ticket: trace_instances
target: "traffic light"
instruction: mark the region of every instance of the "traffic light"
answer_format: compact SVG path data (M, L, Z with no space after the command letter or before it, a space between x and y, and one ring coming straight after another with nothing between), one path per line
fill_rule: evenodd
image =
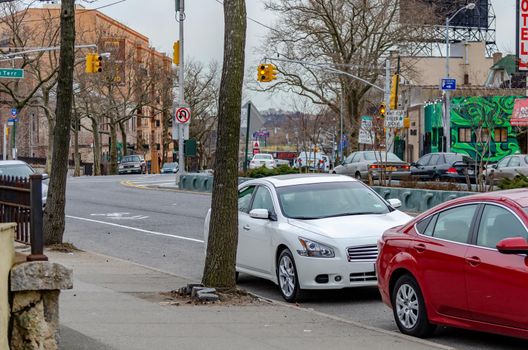
M85 72L88 73L93 73L93 64L94 54L90 53L86 55L86 65Z
M273 64L269 64L268 67L268 73L269 81L272 81L278 78L277 77L278 72L277 67Z
M96 73L100 73L103 71L102 66L102 56L101 56L98 54L94 54L93 57L93 72Z
M392 81L390 95L390 109L395 111L398 107L398 100L399 80L399 76L400 75L396 74L392 76Z
M257 68L258 75L257 76L257 81L262 82L270 82L268 74L269 71L268 66L270 65L266 64L260 64Z
M379 107L379 116L382 118L384 118L386 113L386 106L385 102L382 102Z
M173 45L173 62L175 65L179 65L180 63L180 59L179 54L180 56L180 43L179 41L175 41Z

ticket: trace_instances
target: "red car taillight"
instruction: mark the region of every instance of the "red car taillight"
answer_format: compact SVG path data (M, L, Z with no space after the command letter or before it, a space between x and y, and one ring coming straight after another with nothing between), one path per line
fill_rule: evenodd
M410 166L408 165L404 165L400 168L402 168L402 170L406 171L410 170Z
M448 169L447 172L447 173L452 174L457 174L458 172L456 168L452 167Z
M377 169L380 167L378 165L374 164L373 164L369 166L369 169Z

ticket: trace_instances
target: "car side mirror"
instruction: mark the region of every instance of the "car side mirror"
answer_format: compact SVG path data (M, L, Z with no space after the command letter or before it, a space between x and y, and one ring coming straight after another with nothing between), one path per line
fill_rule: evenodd
M493 164L491 167L494 169L497 169L498 167L498 165L497 164Z
M270 219L270 214L268 210L266 209L254 209L249 212L249 216L252 218L257 219L266 219L266 220Z
M521 237L513 237L511 238L507 238L502 240L498 243L496 247L500 253L505 254L528 254L528 243L525 238Z
M49 179L49 175L47 173L43 173L42 176L42 180L46 180Z
M388 198L388 202L392 208L396 209L401 207L402 206L402 202L399 199L393 198L389 199Z

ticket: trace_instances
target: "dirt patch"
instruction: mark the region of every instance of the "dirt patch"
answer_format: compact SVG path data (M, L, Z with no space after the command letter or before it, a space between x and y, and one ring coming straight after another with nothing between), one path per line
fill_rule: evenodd
M82 251L76 247L71 243L60 243L62 244L57 244L51 245L46 247L47 250L52 251L64 253L83 252Z
M182 305L209 305L232 306L244 306L249 305L253 306L270 302L257 297L243 290L236 290L235 292L227 293L217 291L215 294L219 295L219 300L214 302L196 300L187 295L181 294L179 291L175 290L174 291L158 293L163 300L161 303L169 305L173 305L177 306Z

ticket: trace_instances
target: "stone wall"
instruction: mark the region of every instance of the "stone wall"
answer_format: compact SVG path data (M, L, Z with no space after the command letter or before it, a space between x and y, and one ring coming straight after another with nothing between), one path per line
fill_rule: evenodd
M9 316L10 312L9 305L9 274L14 262L14 244L15 224L0 224L0 350L9 350L8 342Z
M49 350L58 349L59 340L59 295L61 289L69 289L73 287L71 270L59 264L48 262L27 262L15 266L11 271L11 283L10 287L12 295L11 318L12 329L10 340L11 349L38 350L42 349Z

